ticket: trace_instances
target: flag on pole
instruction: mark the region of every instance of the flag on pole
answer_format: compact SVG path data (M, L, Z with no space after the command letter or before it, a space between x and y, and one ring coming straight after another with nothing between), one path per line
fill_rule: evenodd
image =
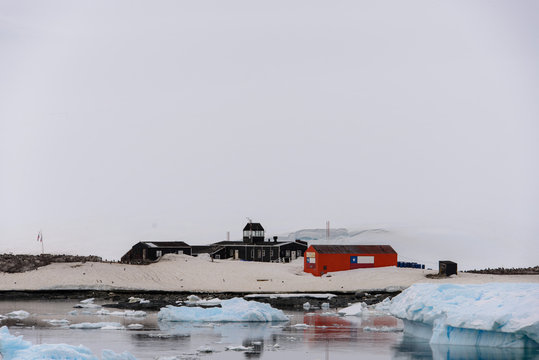
M37 239L38 242L43 242L43 239L42 232L41 230L38 234Z

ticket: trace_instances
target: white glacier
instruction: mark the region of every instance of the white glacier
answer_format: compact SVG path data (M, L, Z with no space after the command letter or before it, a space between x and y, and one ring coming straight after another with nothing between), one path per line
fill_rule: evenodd
M282 311L277 309L273 308L268 304L245 300L240 298L235 298L221 301L221 307L208 308L192 307L181 306L183 307L168 306L160 310L158 314L158 320L163 321L206 322L260 322L287 321L288 319Z
M32 345L31 342L23 340L22 336L17 336L11 335L7 327L4 326L0 328L0 357L4 360L42 360L51 359L74 360L99 360L89 349L81 345L75 346L64 344L46 344ZM102 360L135 360L137 359L127 352L120 354L115 353L110 350L102 350Z
M404 320L405 332L430 338L430 344L468 345L503 347L518 347L539 346L539 284L529 283L491 283L478 285L436 284L414 284L393 299L389 308L391 314Z

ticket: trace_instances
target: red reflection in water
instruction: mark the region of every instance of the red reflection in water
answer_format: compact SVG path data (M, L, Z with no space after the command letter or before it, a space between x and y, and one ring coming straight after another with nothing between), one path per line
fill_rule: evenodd
M377 328L395 328L398 324L398 320L394 317L386 315L366 317L362 318L358 317L347 317L316 314L303 316L303 322L310 326L302 330L306 341L319 341L323 339L331 341L339 341L344 342L357 341L363 332L362 327Z

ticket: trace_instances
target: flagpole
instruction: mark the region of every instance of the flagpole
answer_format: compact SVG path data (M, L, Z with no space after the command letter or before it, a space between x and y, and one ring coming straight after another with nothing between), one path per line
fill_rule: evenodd
M37 241L40 242L41 242L42 252L42 254L44 254L44 250L43 237L41 229L38 234Z

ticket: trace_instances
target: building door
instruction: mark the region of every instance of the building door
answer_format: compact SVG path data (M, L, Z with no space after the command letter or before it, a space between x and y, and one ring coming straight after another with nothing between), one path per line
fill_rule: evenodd
M291 251L291 260L295 260L296 258L296 251Z
M239 259L239 250L237 249L235 250L234 251L234 259L237 260Z

